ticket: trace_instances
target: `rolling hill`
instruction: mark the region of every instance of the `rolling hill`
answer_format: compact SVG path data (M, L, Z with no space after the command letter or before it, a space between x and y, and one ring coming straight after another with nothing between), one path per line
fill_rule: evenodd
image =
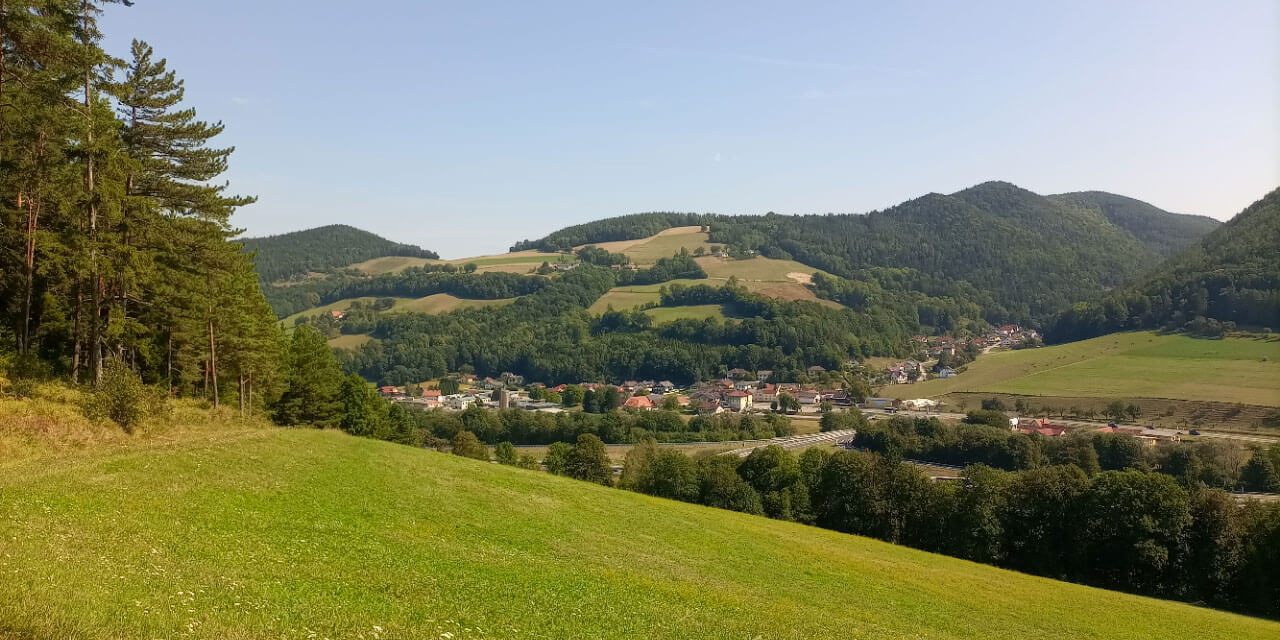
M1280 189L1275 189L1190 247L1171 258L1139 281L1110 294L1099 301L1076 305L1055 318L1045 335L1050 341L1062 342L1081 339L1117 331L1148 328L1161 328L1219 335L1231 327L1225 323L1260 328L1280 327Z
M0 573L0 638L272 637L323 638L686 638L690 637L867 638L1275 638L1280 630L1275 622L1033 577L821 529L644 496L542 474L308 428L179 433L122 450L105 447L5 466L0 478Z
M1095 298L1103 291L1131 282L1165 255L1196 240L1215 226L1207 219L1170 213L1140 201L1100 192L1043 196L1005 182L988 182L947 195L934 193L870 214L729 216L662 213L628 215L570 227L537 240L519 243L516 248L552 250L566 245L643 237L636 234L688 224L709 225L709 242L726 245L733 251L794 260L841 277L857 279L876 269L907 269L909 288L935 297L962 292L985 307L989 321L1039 322L1077 301Z
M246 251L255 254L255 267L262 282L269 283L304 276L312 272L322 272L381 257L399 256L423 259L438 259L438 254L416 246L398 243L347 225L330 225L261 238L246 238L239 241Z

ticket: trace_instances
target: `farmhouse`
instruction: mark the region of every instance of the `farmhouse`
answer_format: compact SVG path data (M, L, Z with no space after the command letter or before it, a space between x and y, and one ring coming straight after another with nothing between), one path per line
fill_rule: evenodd
M641 410L651 410L655 408L653 401L648 396L634 396L629 398L624 402L623 407L628 409Z
M736 390L725 393L725 400L727 407L731 410L741 412L750 408L752 404L752 397L751 393L745 391Z

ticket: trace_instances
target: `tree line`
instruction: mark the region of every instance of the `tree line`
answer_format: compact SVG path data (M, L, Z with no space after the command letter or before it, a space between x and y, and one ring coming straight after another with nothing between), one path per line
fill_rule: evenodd
M1046 466L1071 464L1090 477L1104 471L1136 470L1168 475L1188 489L1206 488L1267 493L1280 491L1280 446L1250 450L1236 444L1211 439L1150 445L1127 434L1078 432L1054 438L1011 431L1004 411L970 411L966 420L969 424L945 425L935 418L916 418L897 416L859 427L852 446L895 459L914 460L961 466L977 464L1008 471L1022 471ZM834 423L846 418L837 415L829 418Z
M213 144L224 126L201 118L184 101L184 83L145 42L134 40L124 61L102 49L98 19L109 0L6 1L0 12L0 246L0 336L14 351L12 371L18 377L56 374L78 382L98 382L113 360L175 394L208 396L216 405L224 395L260 405L278 379L279 343L273 316L260 291L250 261L230 239L239 232L230 223L232 213L255 198L233 194L220 178L234 149Z

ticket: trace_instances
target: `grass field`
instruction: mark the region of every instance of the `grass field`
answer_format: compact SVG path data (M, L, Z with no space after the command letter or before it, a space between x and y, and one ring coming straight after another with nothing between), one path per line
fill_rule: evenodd
M710 304L708 305L697 305L670 307L662 307L649 309L644 312L650 316L655 324L681 319L693 319L700 320L708 318L724 318L725 316L721 305Z
M605 243L600 246L612 251L625 253L635 263L641 265L653 264L659 259L673 256L683 248L692 253L698 247L708 248L712 245L708 241L709 233L701 232L697 226L677 227L665 230L647 239L639 241L622 241L632 243L618 248L609 249L613 243Z
M588 312L594 314L601 314L611 306L616 310L630 309L648 303L658 303L660 299L660 289L664 286L670 286L676 284L690 285L697 284L713 284L706 280L678 279L659 284L623 286L613 288L589 307Z
M329 339L327 342L330 347L353 350L373 340L372 337L366 334L344 334L337 337Z
M489 300L465 299L448 294L441 293L418 298L407 298L399 297L393 298L395 305L383 313L412 312L434 314L465 308L500 306L511 303L516 298L506 298ZM377 299L372 297L344 299L287 316L280 321L285 328L293 327L296 320L301 317L307 317L335 310L347 310L356 302L371 303Z
M0 638L522 638L1188 638L1262 639L1280 636L1278 623L1041 579L815 528L649 497L527 471L323 431L304 429L250 429L159 440L153 444L10 464L0 478Z
M990 392L1034 396L1094 397L1099 398L1148 398L1245 404L1275 407L1280 406L1280 341L1251 338L1200 339L1181 335L1162 335L1150 332L1116 334L1070 344L1027 350L997 352L979 357L964 373L948 380L934 380L914 385L890 385L881 392L899 397L934 397L955 392Z
M412 312L433 314L446 312L464 308L471 308L501 306L511 303L516 298L505 298L488 300L468 299L459 298L449 294L441 293L415 299L400 299L389 312Z

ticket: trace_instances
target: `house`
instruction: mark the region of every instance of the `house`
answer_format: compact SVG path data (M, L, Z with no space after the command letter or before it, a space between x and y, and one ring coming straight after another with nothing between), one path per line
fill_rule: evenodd
M514 386L522 386L524 383L524 376L510 372L503 372L499 377L499 379L502 383Z
M728 377L735 380L746 380L753 376L749 371L741 368L735 368L728 371Z
M422 396L418 400L420 403L425 405L429 408L434 408L441 405L441 397L442 395L439 389L424 389L422 392Z
M1046 437L1061 437L1067 432L1067 428L1050 423L1048 419L1044 418L1039 419L1031 418L1020 418L1016 419L1011 419L1015 431L1026 434L1037 434Z
M725 411L718 398L711 398L701 397L692 399L691 403L700 414L717 414Z
M330 317L335 320L343 320L347 315L347 311L337 310L331 310L329 313Z
M676 387L671 381L664 380L656 383L653 388L656 392L665 394L674 391Z
M821 394L815 390L807 389L799 391L795 396L801 405L815 405L821 403Z
M741 412L750 408L752 404L752 394L745 391L736 390L725 393L724 400L730 410Z
M443 406L447 409L459 411L463 410L475 403L478 399L474 396L461 394L452 394L447 396L443 396L441 400Z
M632 396L623 403L624 408L636 410L653 410L655 407L654 403L648 396Z
M755 402L772 403L777 399L777 387L773 384L766 383L753 394Z
M379 387L379 394L385 397L397 397L404 396L406 391L401 387L388 385Z
M997 328L997 332L1002 336L1008 337L1021 331L1020 325L1012 324L1004 324Z
M937 377L941 379L945 379L953 377L957 375L955 370L949 367L941 367L937 372Z
M825 368L819 365L814 365L807 368L806 370L809 375L815 375L820 374L826 372Z

